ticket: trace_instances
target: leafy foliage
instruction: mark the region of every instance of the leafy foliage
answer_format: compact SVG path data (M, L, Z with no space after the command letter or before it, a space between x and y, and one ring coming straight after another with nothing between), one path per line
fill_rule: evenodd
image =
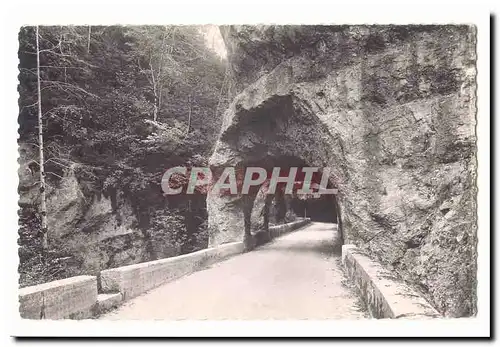
M160 184L163 172L172 166L185 165L198 165L206 161L218 134L223 110L227 104L226 63L207 47L197 26L111 26L107 27L59 26L40 27L42 103L48 184L57 192L59 182L70 171L75 174L87 199L99 194L113 197L120 191L132 205L141 229L150 237L152 244L161 240L169 241L178 252L203 247L203 230L206 213L202 196L195 213L185 214L183 209L200 197L176 197L174 201L169 201L162 194ZM37 162L36 69L35 31L33 27L23 27L19 33L20 84L19 143L34 150L21 154L21 162ZM21 213L20 224L24 234L37 235L36 223L32 223L37 207L37 201L29 206L20 206L34 213ZM22 238L21 242L34 244L34 238Z

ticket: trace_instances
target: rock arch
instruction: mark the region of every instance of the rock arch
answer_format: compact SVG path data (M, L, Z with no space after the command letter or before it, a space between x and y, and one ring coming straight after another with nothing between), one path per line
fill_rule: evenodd
M234 99L224 116L222 129L210 161L214 169L238 165L285 155L303 160L307 165L330 168L339 187L338 201L345 241L356 244L371 253L419 289L444 315L457 317L475 314L476 307L476 234L475 59L475 27L462 25L420 26L233 26L221 29L227 47L230 70L233 78ZM241 240L244 233L244 215L240 199L209 194L207 198L211 245Z
M272 97L254 108L242 108L240 104L235 103L231 123L226 124L210 162L212 170L216 171L228 166L243 167L258 166L271 170L274 166L283 168L308 166L313 167L328 167L341 160L334 160L342 154L338 149L334 150L336 143L335 138L324 124L315 114L304 108L299 99L290 94L277 97ZM210 244L214 245L243 239L245 227L248 234L252 228L251 216L254 204L257 199L259 208L263 208L262 202L266 199L261 191L247 196L238 197L228 196L221 196L216 192L210 192L207 199L207 206L209 210L209 223L211 227Z

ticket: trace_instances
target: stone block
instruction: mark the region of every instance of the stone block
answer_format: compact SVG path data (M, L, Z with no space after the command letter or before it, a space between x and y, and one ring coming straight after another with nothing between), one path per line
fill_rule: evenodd
M105 294L99 294L97 300L97 307L98 313L102 313L110 310L120 305L123 300L123 295L120 293L107 293Z
M81 319L91 317L97 301L97 278L94 276L78 276L20 289L19 293L20 309L20 314L22 318L33 319Z
M104 292L120 292L123 296L123 300L128 300L144 293L161 285L198 270L236 254L242 253L244 248L242 242L233 242L187 254L179 256L110 269L102 271L100 275L101 281L101 287Z
M421 295L411 288L402 280L394 274L385 269L382 265L365 254L353 245L342 245L342 262L346 269L348 278L354 283L371 314L375 318L404 318L417 319L414 317L421 317L434 318L441 317L440 313L427 302Z

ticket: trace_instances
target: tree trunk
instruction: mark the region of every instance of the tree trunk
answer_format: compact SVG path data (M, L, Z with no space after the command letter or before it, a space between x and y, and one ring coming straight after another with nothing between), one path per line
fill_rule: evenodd
M38 129L39 151L40 182L41 204L40 203L41 219L42 245L44 252L48 247L48 235L46 199L45 167L44 166L44 153L43 130L42 105L41 92L40 69L40 59L39 36L39 27L36 25L36 37L37 71L38 114Z
M154 100L153 121L157 122L158 112L158 100L157 85L157 81L156 81L154 72L151 60L151 56L149 64L151 73L152 80L152 84L154 96Z
M91 31L91 27L89 24L88 32L88 36L87 49L87 53L91 52L90 51L90 47Z
M189 105L188 122L186 134L189 134L191 126L191 119L192 107L192 103L191 94L189 97Z

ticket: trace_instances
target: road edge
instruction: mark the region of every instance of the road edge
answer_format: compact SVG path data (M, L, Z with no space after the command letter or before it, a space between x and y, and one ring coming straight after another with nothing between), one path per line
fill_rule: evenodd
M348 280L353 282L370 313L373 318L382 318L429 319L442 317L440 313L433 307L417 292L411 288L402 280L384 268L378 261L374 260L354 245L349 244L342 246L342 263L345 269Z

